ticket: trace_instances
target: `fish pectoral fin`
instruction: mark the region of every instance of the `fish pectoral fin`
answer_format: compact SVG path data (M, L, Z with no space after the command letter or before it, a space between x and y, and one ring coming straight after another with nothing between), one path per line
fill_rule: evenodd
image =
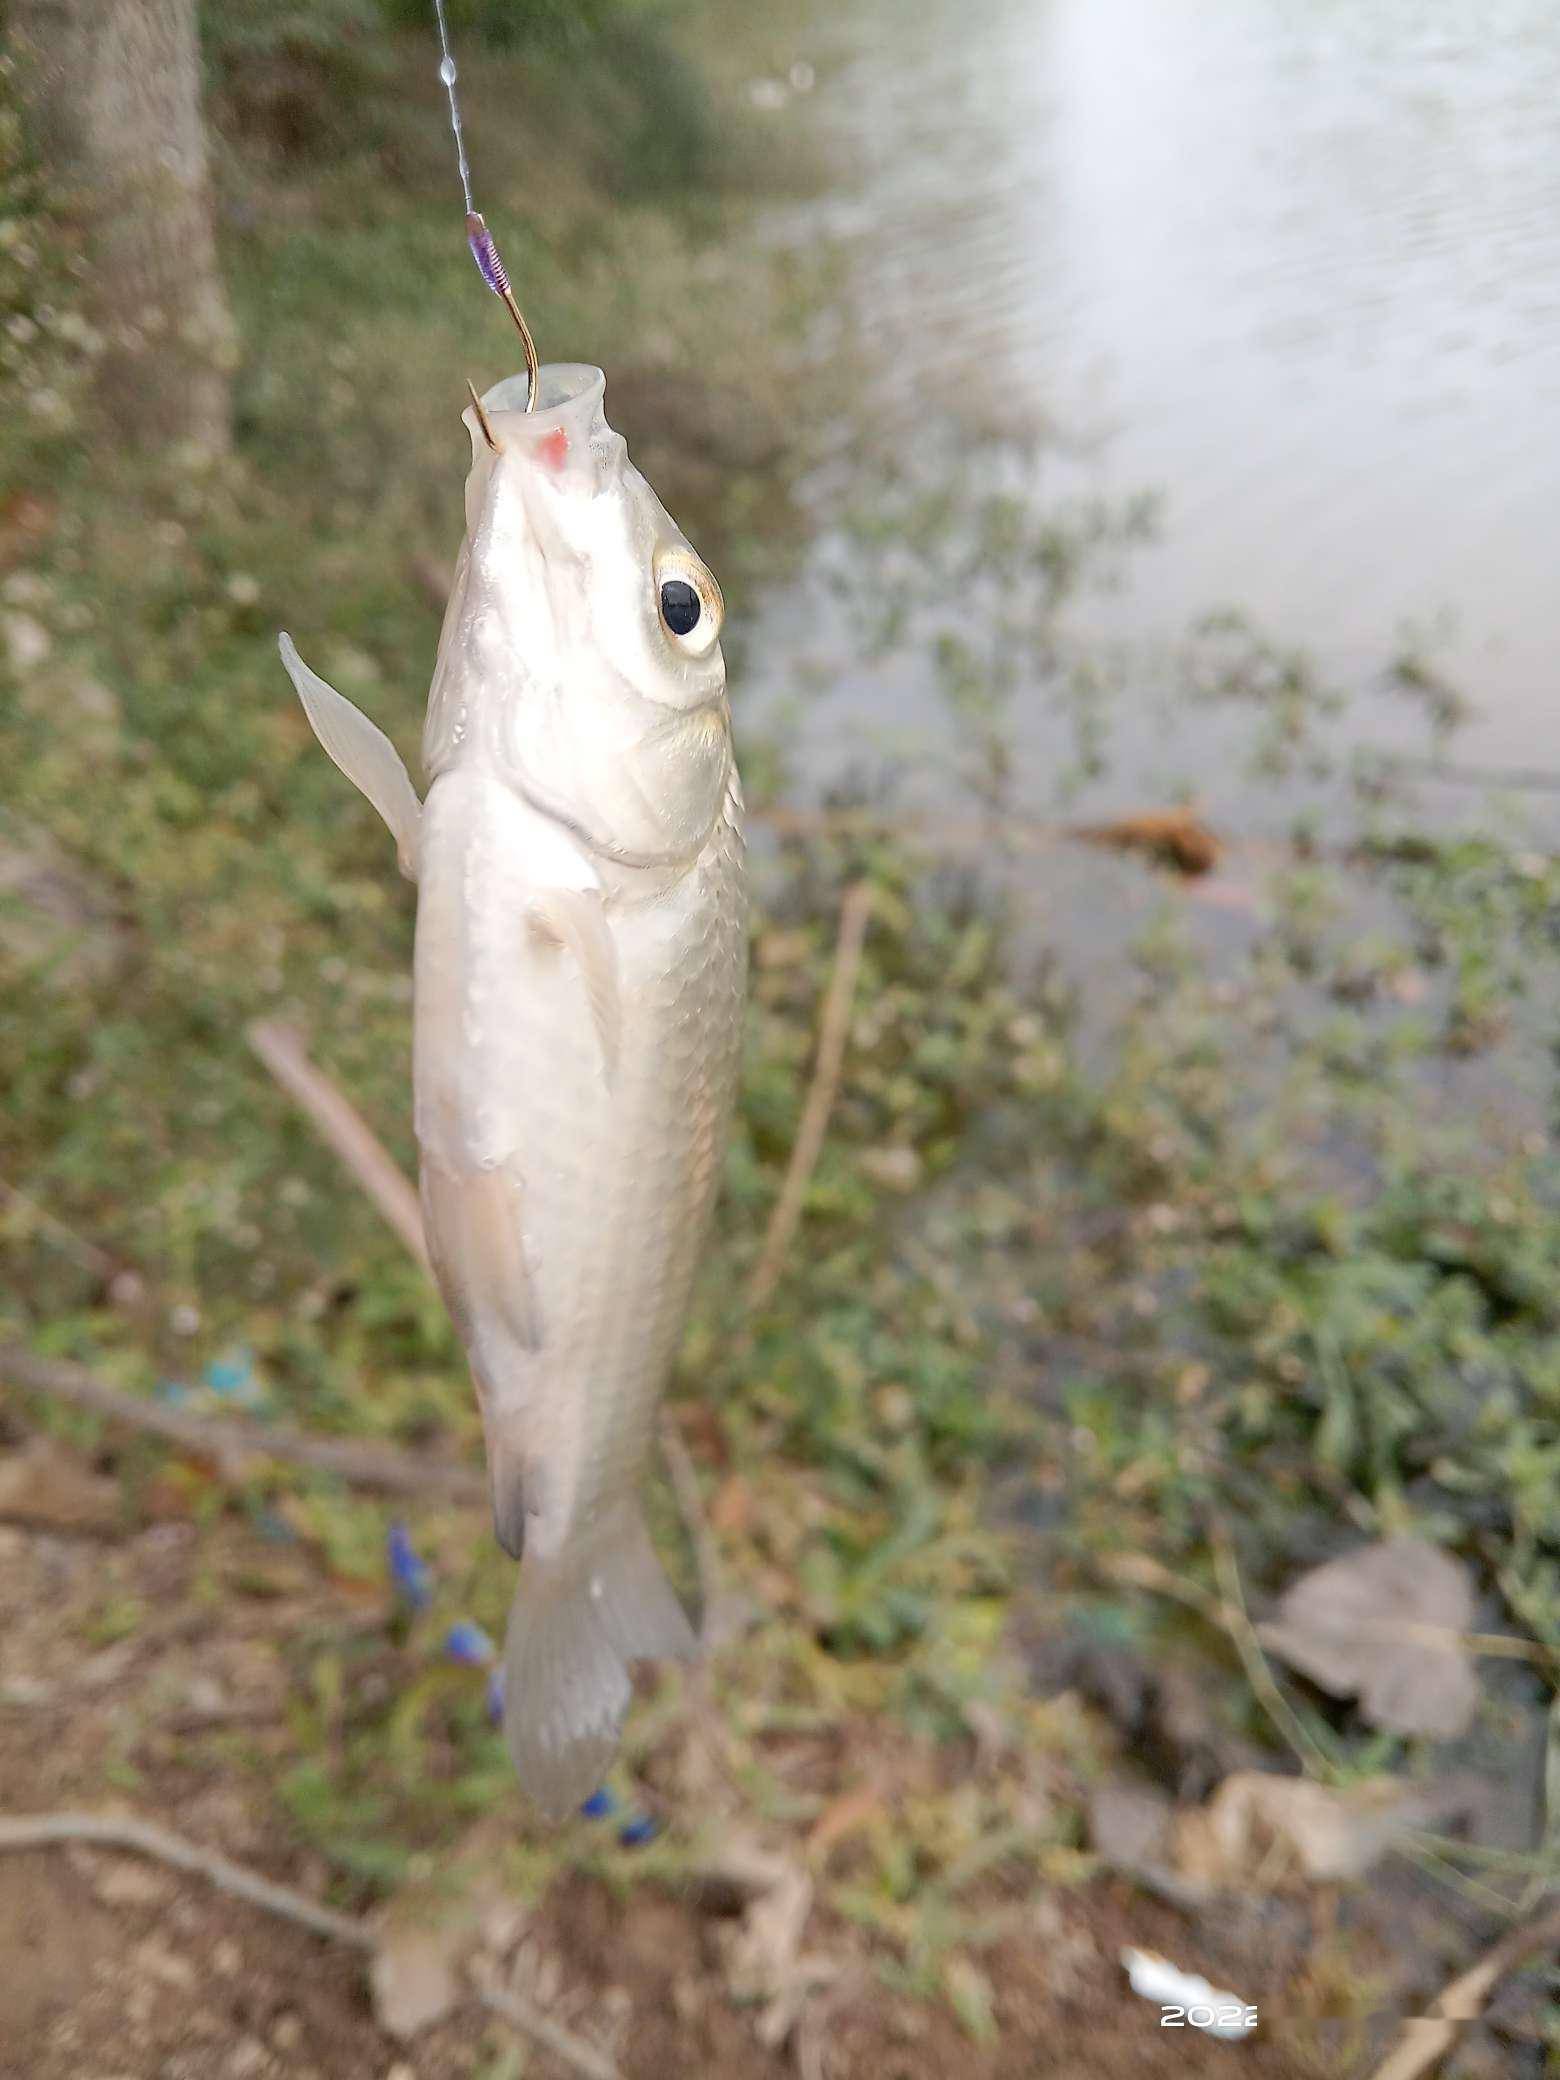
M395 838L401 871L409 880L417 880L421 806L405 765L389 739L372 721L303 662L288 633L279 635L279 651L314 733L332 761L371 802Z
M471 1171L448 1170L425 1159L420 1177L424 1225L440 1288L458 1332L482 1377L500 1382L509 1375L516 1352L532 1353L542 1345L542 1325L524 1242L522 1184L512 1164Z
M528 911L536 928L554 942L567 948L578 962L601 1052L606 1079L610 1085L616 1073L621 1043L621 1007L616 946L607 922L603 897L594 891L557 888L544 891L533 898Z

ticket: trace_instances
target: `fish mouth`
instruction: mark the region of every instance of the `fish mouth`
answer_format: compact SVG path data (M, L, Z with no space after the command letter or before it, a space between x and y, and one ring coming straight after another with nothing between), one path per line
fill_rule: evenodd
M581 416L589 418L600 406L605 390L604 372L590 364L566 363L542 365L539 374L537 406L533 412L525 412L529 377L523 372L503 379L484 393L481 402L486 411L508 415L505 431L539 438Z

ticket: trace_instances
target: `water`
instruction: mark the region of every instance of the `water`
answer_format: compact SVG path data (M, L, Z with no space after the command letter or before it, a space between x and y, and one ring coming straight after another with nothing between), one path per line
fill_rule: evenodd
M844 167L828 197L777 224L778 237L832 236L846 246L844 324L866 369L857 432L885 433L912 457L930 433L1049 423L1067 431L1072 479L1113 494L1155 487L1165 496L1161 542L1132 556L1129 583L1083 609L1096 632L1126 641L1148 685L1166 644L1210 606L1236 602L1277 638L1304 644L1332 674L1367 688L1411 629L1477 705L1456 750L1467 762L1560 766L1560 598L1554 541L1560 489L1560 16L1550 0L1312 0L860 0L817 32L818 92L766 119L817 122ZM838 641L805 742L819 772L887 721L943 728L925 669L852 670ZM768 602L756 647L772 695L808 644L839 632L814 573ZM1125 789L1193 777L1219 797L1219 732L1202 727L1131 775ZM1403 705L1377 696L1347 728L1365 742L1404 742ZM1033 764L1054 750L1052 723L1020 706L1015 723ZM825 562L837 480L823 473L816 497Z

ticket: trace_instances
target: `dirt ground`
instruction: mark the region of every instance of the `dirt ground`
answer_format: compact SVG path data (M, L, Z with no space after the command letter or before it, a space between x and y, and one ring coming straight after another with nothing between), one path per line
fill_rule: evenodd
M778 2047L760 2042L761 2009L734 2003L722 1967L721 1914L645 1882L620 1895L577 1873L557 1879L535 1908L488 1915L482 1967L611 2057L623 2080L705 2073L754 2080L799 2073L807 2080L978 2080L1237 2072L1251 2080L1300 2080L1353 2071L1382 2037L1346 2002L1333 2026L1321 1960L1346 1961L1352 1987L1378 1976L1384 2016L1400 2002L1400 1956L1415 1948L1330 1899L1255 1902L1213 1928L1112 1878L1054 1890L981 1955L994 2000L990 2041L975 2041L945 2002L910 1999L855 1963L845 1933L812 1932L808 1949L841 1965ZM117 1484L84 1475L61 1495L38 1474L0 1525L0 1782L6 1814L116 1807L174 1829L310 1896L327 1895L329 1867L292 1838L254 1754L286 1753L287 1645L314 1625L383 1623L295 1547L278 1547L230 1517L120 1528ZM376 2023L362 1955L216 1892L207 1883L119 1851L76 1845L0 1855L0 2071L7 2080L490 2080L522 2073L562 2080L569 2067L520 2039L474 2000L406 2043ZM1118 1958L1124 1944L1158 1950L1254 2003L1266 2019L1257 2039L1234 2045L1161 2027L1154 2009L1128 1992ZM1457 2073L1513 2072L1491 2040L1493 2064L1474 2056ZM237 1742L252 1766L232 1766Z

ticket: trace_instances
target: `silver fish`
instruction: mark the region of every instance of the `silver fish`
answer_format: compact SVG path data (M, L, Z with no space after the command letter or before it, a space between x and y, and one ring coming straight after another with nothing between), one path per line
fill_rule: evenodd
M742 801L731 745L717 587L605 421L601 372L570 364L543 369L538 410L524 412L524 377L500 383L463 416L473 438L463 543L432 682L422 751L429 789L421 805L398 755L378 728L306 667L285 635L281 655L324 749L379 810L418 889L414 1008L415 1111L425 1228L441 1289L469 1358L483 1417L496 1535L521 1565L505 1646L505 1731L523 1787L548 1812L563 1812L597 1788L615 1750L636 1657L692 1654L694 1636L651 1545L638 1496L656 1405L676 1353L726 1142L745 1004L746 912Z

